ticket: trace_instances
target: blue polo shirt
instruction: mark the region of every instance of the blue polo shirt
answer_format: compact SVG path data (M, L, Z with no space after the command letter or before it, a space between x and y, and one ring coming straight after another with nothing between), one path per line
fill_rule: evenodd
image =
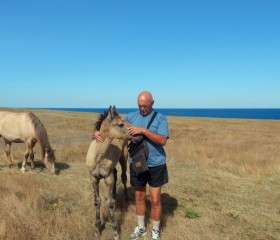
M166 154L163 147L155 144L151 142L148 138L146 138L147 146L148 146L149 154L147 161L148 166L151 167L162 165L166 164ZM168 123L167 122L166 117L162 114L158 112L155 118L149 128L149 130L164 136L169 137ZM134 112L128 113L128 114L125 118L131 125L136 126L144 127L146 128L150 120L154 113L154 109L149 115L145 116L141 115L140 111L139 110ZM131 163L131 158L130 161Z

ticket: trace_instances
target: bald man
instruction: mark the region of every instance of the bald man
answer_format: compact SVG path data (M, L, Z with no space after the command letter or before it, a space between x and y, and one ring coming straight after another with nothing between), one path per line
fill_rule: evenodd
M142 236L146 235L146 226L145 222L146 206L145 200L146 198L146 188L149 184L149 192L151 208L151 212L150 214L152 226L152 240L160 240L160 233L159 229L162 212L161 197L161 187L168 182L168 173L166 163L166 155L163 147L166 143L169 135L168 124L164 115L158 112L149 129L146 128L155 111L153 108L154 101L151 93L147 91L143 91L138 96L137 102L139 110L130 113L124 118L133 126L129 128L129 133L132 135L142 134L144 137L147 143L149 155L147 161L149 171L140 176L137 176L131 165L132 160L130 158L130 177L131 185L135 190L135 197L137 221L137 225L131 235L131 240L135 240Z

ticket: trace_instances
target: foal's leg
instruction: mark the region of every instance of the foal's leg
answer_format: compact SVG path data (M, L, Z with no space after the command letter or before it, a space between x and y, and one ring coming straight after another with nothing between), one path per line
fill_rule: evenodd
M124 189L125 197L126 200L128 200L127 184L127 173L126 175L127 169L127 158L126 158L123 156L122 155L119 161L119 162L121 166L122 171L121 176L122 181Z
M113 191L115 176L114 178L114 173L111 173L109 176L104 179L105 182L107 187L108 193L108 205L110 214L112 221L112 225L114 232L114 240L118 240L119 238L119 229L115 216L115 200L113 196Z
M99 179L96 178L91 175L92 187L93 187L94 199L94 203L96 210L96 218L95 227L96 227L95 231L95 235L98 237L100 236L101 226L100 210L101 204L101 200L99 194Z
M9 167L11 168L13 166L13 162L11 156L11 142L10 142L6 140L5 141L5 152L9 162Z
M113 190L113 198L116 198L116 192L117 178L117 170L118 169L114 168L113 173L114 177Z

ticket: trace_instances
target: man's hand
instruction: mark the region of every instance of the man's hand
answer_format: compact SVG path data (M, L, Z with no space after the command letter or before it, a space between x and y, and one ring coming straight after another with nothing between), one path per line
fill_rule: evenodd
M96 139L97 142L100 142L101 140L100 131L95 130L93 133L92 138L92 139Z
M145 131L148 129L145 128L136 126L132 126L128 128L128 132L129 134L135 136L133 135L137 135L142 134L140 135L145 135Z

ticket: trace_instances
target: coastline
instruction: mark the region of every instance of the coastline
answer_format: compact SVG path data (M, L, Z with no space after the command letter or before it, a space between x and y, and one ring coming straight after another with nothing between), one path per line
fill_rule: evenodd
M280 108L155 108L155 110L167 116L190 117L196 117L217 118L234 118L249 119L272 120L280 120ZM81 112L91 112L100 113L104 112L107 108L43 108L41 109L52 110L68 111ZM136 111L138 108L118 108L118 112L122 114L126 114L132 111Z

